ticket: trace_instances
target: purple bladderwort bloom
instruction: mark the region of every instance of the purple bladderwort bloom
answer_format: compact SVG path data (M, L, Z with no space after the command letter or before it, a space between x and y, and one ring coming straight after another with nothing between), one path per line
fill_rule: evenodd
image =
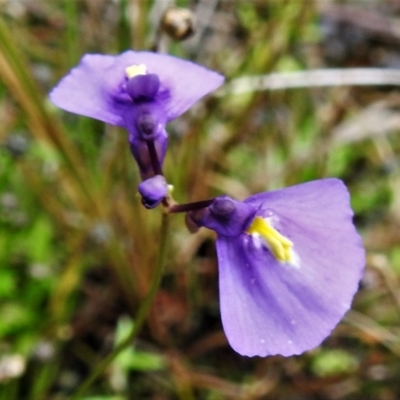
M163 175L157 175L153 177L143 181L138 186L138 190L142 197L142 203L146 208L151 209L155 207L162 202L163 199L167 196L168 192L168 185Z
M146 52L127 51L117 56L93 54L84 55L78 66L70 71L50 93L50 98L58 107L71 112L97 119L110 124L126 128L129 134L129 142L131 151L138 164L141 176L143 180L161 173L161 167L165 156L168 139L165 129L166 124L182 114L201 98L221 85L224 79L222 75L198 65L169 55Z
M322 179L275 191L253 195L241 203L225 196L216 198L207 208L189 212L189 217L195 224L215 230L217 234L216 242L219 270L220 305L223 326L230 345L240 354L250 356L262 356L280 354L286 356L302 353L319 345L330 333L350 307L365 265L365 254L361 240L353 224L348 192L342 181L335 179Z

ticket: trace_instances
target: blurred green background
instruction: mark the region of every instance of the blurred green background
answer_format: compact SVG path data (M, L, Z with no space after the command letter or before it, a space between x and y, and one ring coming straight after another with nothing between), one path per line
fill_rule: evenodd
M226 85L169 125L170 145L164 170L178 202L196 201L224 193L241 200L250 194L328 176L343 178L351 192L356 224L367 248L367 269L351 310L323 345L299 357L243 358L229 348L221 326L218 303L217 270L213 232L203 230L193 236L187 232L182 215L172 215L166 270L151 310L133 346L122 351L83 395L90 400L154 399L285 399L363 399L400 400L400 94L395 84L389 85L385 79L400 66L400 0L339 1L329 0L199 0L195 1L95 0L0 0L0 399L66 400L133 327L137 311L151 284L159 245L160 210L145 211L135 190L139 181L137 168L130 154L125 130L64 112L51 105L46 94L87 52L115 54L127 49L155 49L192 60L227 76ZM297 88L289 88L287 73L323 69L335 76L331 68L380 68L376 75L366 73L364 86L332 84L316 88L313 75L298 78ZM173 5L189 9L197 19L195 35L183 42L167 36L162 29L174 22L186 24L173 14L161 22L165 9ZM282 89L262 91L258 80L247 80L238 94L238 79L275 73Z

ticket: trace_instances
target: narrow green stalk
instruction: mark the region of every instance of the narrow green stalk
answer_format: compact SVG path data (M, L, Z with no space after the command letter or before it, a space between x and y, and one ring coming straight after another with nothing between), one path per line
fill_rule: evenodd
M65 12L67 24L66 35L66 45L68 57L68 64L71 66L76 64L78 60L80 55L79 47L79 31L78 24L79 26L78 17L78 3L75 1L65 0L64 5Z
M78 388L75 393L71 398L71 400L78 400L83 396L90 386L116 357L124 350L131 345L143 326L155 296L159 288L163 274L167 252L168 237L169 215L163 212L160 233L160 244L157 262L151 286L139 309L135 319L135 322L131 332L108 356L103 359L91 374Z

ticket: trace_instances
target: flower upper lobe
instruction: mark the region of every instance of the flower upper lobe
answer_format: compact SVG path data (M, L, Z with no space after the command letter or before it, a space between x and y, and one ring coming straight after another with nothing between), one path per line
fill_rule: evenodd
M142 179L144 180L160 173L161 168L154 170L154 157L161 167L166 153L168 138L165 128L166 123L178 117L202 97L222 84L224 78L219 74L196 64L167 55L145 52L127 51L117 56L91 54L85 55L77 67L71 70L50 93L50 98L57 106L68 111L100 120L104 122L123 127L128 130L131 153L137 161ZM151 140L155 155L151 156L147 147ZM137 72L130 76L132 70Z
M149 52L141 52L127 51L117 56L94 54L88 54L84 56L78 66L71 70L50 93L50 98L58 107L71 112L100 120L117 126L126 127L124 117L126 110L136 107L126 91L126 68L132 65L145 65L148 72L157 75L160 81L160 88L156 99L157 106L162 109L163 119L166 122L173 120L182 114L201 98L221 85L224 79L220 74L188 61L179 59L168 55Z

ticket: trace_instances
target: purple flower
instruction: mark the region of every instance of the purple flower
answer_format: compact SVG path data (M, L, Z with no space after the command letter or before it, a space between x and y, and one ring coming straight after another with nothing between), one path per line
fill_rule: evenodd
M84 56L78 66L71 70L50 93L50 98L59 108L78 114L90 117L115 125L126 128L128 132L131 151L137 162L143 179L159 174L166 150L168 141L165 125L185 112L198 100L221 85L224 78L219 74L196 64L167 55L148 52L127 51L117 56L90 54Z
M143 181L138 186L138 190L142 197L142 203L146 208L151 209L157 206L166 196L168 192L168 185L164 177L160 175L157 175L153 177Z
M323 179L280 190L254 195L240 203L227 197L218 197L208 208L188 213L197 226L204 226L217 231L217 251L219 267L220 304L223 326L229 342L238 353L249 356L262 356L280 354L286 356L298 354L317 346L326 338L350 307L365 265L365 254L361 240L352 222L353 213L349 204L349 194L343 183L336 179Z

